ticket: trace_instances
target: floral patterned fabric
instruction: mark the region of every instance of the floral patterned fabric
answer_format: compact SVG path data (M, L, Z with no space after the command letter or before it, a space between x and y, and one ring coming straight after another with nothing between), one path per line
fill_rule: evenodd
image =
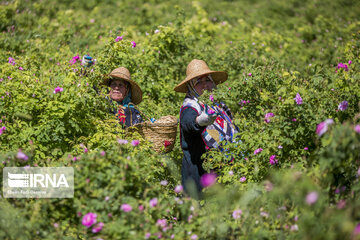
M206 149L217 148L221 151L223 151L223 147L226 142L235 142L235 134L238 133L238 128L233 124L232 119L232 115L230 111L226 105L222 103L216 105L211 107L214 111L218 113L218 115L214 123L208 126L203 130L202 134L202 138L206 146ZM196 97L189 98L189 97L185 99L183 104L181 108L187 107L191 107L197 110L200 115L205 108L205 106L203 103L199 102Z
M111 113L117 115L115 116L119 119L119 123L125 128L127 128L133 125L143 122L143 120L139 111L135 107L132 103L129 103L127 107L125 107L119 104L117 110L115 109L110 110Z

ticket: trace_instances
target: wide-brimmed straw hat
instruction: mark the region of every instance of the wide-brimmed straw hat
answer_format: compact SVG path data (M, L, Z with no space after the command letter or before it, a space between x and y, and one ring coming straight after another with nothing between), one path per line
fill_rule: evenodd
M207 64L202 60L194 59L188 64L186 72L186 78L173 89L177 92L181 92L186 93L188 90L186 85L190 80L201 76L204 75L210 74L215 84L217 85L226 81L228 77L228 73L221 71L214 71L210 70Z
M139 104L142 100L142 91L138 84L135 81L131 80L131 76L129 71L127 68L123 67L120 67L115 69L110 73L109 77L105 78L104 79L103 83L104 85L108 85L111 80L116 79L121 79L129 83L131 87L131 100L135 105Z

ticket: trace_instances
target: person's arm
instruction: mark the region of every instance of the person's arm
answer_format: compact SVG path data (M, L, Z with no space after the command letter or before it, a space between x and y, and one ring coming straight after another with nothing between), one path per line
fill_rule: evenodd
M215 121L216 115L209 115L204 112L206 111L203 111L200 115L197 110L191 107L184 107L181 112L180 117L180 125L184 132L191 132L200 133L204 130L206 126L211 124Z
M82 66L80 70L80 74L81 74L85 76L87 76L89 66L90 68L94 63L94 61L92 57L86 54L86 55L83 56L81 63Z

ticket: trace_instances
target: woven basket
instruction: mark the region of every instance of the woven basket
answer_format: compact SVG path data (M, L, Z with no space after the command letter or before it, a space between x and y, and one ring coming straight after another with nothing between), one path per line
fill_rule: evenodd
M160 153L166 153L171 151L174 147L176 139L178 125L178 121L176 117L172 116L164 116L156 120L153 124L151 121L146 121L142 123L133 126L129 128L129 132L135 131L137 132L146 139L152 142L154 150Z

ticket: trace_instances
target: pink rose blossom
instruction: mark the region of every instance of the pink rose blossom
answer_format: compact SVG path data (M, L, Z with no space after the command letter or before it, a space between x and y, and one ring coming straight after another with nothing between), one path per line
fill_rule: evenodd
M8 58L8 63L11 63L9 64L15 65L16 63L15 64L15 59L11 57Z
M136 42L135 41L131 41L132 48L135 48L136 46Z
M248 73L248 76L252 76L252 73Z
M115 38L115 42L117 42L124 39L123 38L122 36L118 36Z
M240 182L245 182L246 181L246 177L244 176L240 178Z
M152 207L152 208L157 206L158 202L158 199L156 198L154 198L150 200L149 203L150 207Z
M341 111L345 111L348 107L348 102L347 101L343 101L338 105L338 109Z
M266 112L264 121L267 123L271 122L270 121L270 118L276 116L274 114L270 112L271 113L267 113Z
M328 126L334 123L333 119L328 119L318 124L316 129L316 133L319 137L323 135L328 129Z
M296 103L296 104L301 105L299 104L303 104L303 101L299 93L297 93L295 98L294 99Z
M127 204L122 204L120 208L122 211L127 212L133 211L132 210L132 209L131 205Z
M214 183L215 185L216 179L216 174L214 173L206 173L201 176L200 182L203 187L209 187L213 185Z
M348 64L351 65L352 63L351 59L350 61L349 59Z
M337 65L337 69L340 69L341 68L345 70L346 71L348 71L349 70L347 64L340 63Z
M2 135L2 134L6 129L6 127L4 126L0 128L0 135ZM1 120L0 119L0 121L1 121Z
M18 154L17 152L16 158L21 160L26 161L30 158L29 157L19 149Z
M216 112L212 109L210 108L209 107L207 112L209 112L207 113L211 115L215 113Z
M213 102L214 100L214 98L212 94L209 96L209 100Z
M122 211L127 212L133 211L132 210L132 209L131 205L127 204L122 204L120 208Z
M295 224L291 226L290 230L293 231L298 231L299 229L297 224Z
M82 225L83 225L89 228L91 226L96 223L97 214L93 213L90 212L83 216L82 221Z
M232 214L232 217L235 219L239 219L240 218L242 214L242 210L238 209L240 210L234 210Z
M104 223L103 222L99 222L98 224L93 227L92 232L95 233L100 232L102 229L104 225Z
M255 155L263 151L263 149L261 148L259 148L254 151L254 155Z
M318 196L317 192L313 191L314 192L310 192L306 197L306 202L308 205L312 205L317 202L318 198Z
M138 140L133 140L131 143L131 145L135 147L135 146L139 145L140 141Z
M260 214L262 217L268 218L269 214L267 212L261 211Z
M308 147L304 147L304 150L308 150Z
M75 64L76 62L80 60L80 59L79 55L77 55L73 57L69 62L71 65Z
M162 180L160 183L161 185L166 186L168 183L168 181L166 180Z
M118 143L121 144L126 144L129 142L126 140L122 139L118 139Z
M358 224L357 225L354 230L353 232L353 236L354 234L355 236L360 234L360 223Z
M276 158L276 155L272 155L271 157L270 155L269 162L272 166L273 165L279 162L277 161L279 160L274 159Z
M197 240L198 238L199 237L195 234L194 233L191 237L191 240Z
M354 128L355 132L360 133L360 125L356 125Z
M61 88L58 86L54 89L53 93L55 94L59 92L63 92L63 88Z
M346 201L343 199L341 199L337 204L337 208L339 209L343 209L346 205Z
M181 185L177 185L174 190L176 193L179 193L183 191L183 186Z
M21 70L24 70L20 65L19 70L23 71Z
M156 226L160 226L161 228L165 228L167 225L167 220L165 219L158 219L156 225Z

